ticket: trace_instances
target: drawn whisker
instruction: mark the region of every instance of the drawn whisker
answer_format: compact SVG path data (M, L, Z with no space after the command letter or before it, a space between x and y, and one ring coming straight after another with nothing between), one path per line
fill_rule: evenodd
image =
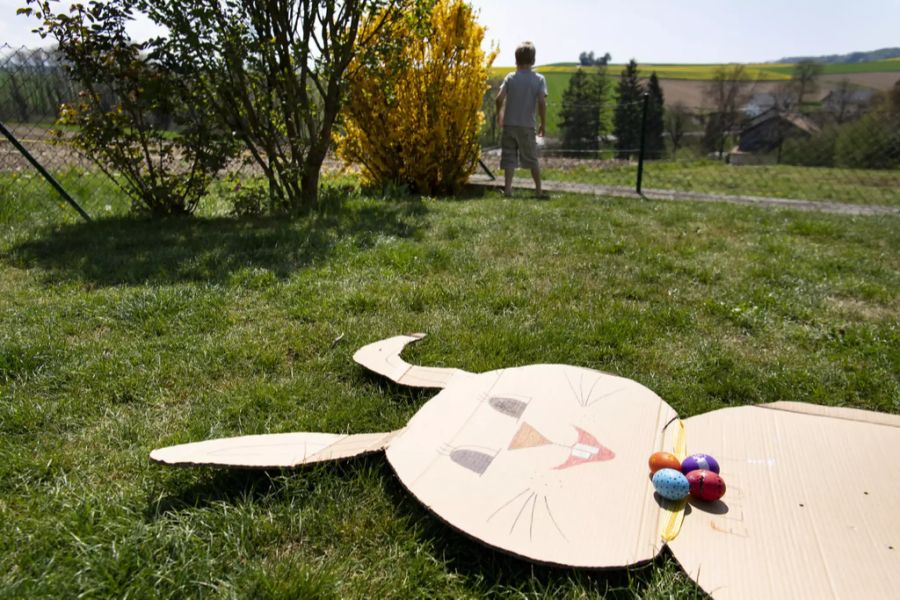
M533 532L535 513L535 509L537 502L537 494L532 494L532 502L530 519L529 532L529 540L533 542Z
M599 396L593 400L590 400L585 406L591 406L595 403L600 400L617 394L625 390L627 388L622 387Z
M584 373L583 371L579 373L579 384L578 388L580 396L580 404L584 407L586 403L586 399L584 395L583 389L584 379Z
M585 400L587 405L591 404L590 399L594 391L594 390L600 381L601 381L602 377L597 377L589 390Z
M565 377L567 382L571 390L576 401L579 405L583 405L579 393L575 389L574 385L566 372Z
M489 521L496 515L523 495L531 491L531 488L526 488L518 494L513 497L508 501L502 505L496 510L488 517L487 521Z
M536 497L536 493L532 492L522 505L517 515L510 528L510 535L514 530L525 509L529 502Z
M551 521L558 532L564 540L568 541L568 540L556 521L550 508L548 499L546 495L544 495L543 498L546 510L549 516Z

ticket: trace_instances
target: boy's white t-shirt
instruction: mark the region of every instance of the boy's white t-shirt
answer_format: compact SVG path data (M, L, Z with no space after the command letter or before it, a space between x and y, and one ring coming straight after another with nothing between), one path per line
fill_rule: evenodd
M546 80L543 76L530 69L521 69L508 74L504 79L500 89L506 91L506 97L503 122L504 126L535 127L535 113L539 97L548 95Z

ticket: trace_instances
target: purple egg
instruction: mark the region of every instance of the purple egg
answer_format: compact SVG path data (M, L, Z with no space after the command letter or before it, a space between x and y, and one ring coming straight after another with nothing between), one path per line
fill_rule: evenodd
M656 472L652 477L652 482L658 494L664 498L671 500L680 500L686 497L690 491L690 485L687 478L681 472L667 467Z
M684 475L695 470L706 470L711 471L717 474L720 472L720 467L715 458L707 454L700 453L689 456L682 461L682 466L681 470Z

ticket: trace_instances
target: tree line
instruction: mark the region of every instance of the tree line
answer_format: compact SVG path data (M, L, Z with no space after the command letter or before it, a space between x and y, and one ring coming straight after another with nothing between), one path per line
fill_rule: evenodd
M564 151L577 155L584 152L597 151L605 141L613 142L617 157L626 158L638 152L641 146L641 132L643 127L645 156L656 158L661 157L665 149L664 136L665 104L663 92L655 71L645 83L640 79L637 61L632 59L621 73L618 83L615 87L610 80L605 62L596 66L592 72L579 68L572 76L562 98L560 114L560 126ZM643 116L645 101L647 114L645 122Z

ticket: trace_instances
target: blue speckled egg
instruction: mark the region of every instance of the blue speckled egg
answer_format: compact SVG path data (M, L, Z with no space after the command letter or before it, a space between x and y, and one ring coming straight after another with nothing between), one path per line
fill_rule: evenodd
M689 456L682 461L682 465L681 472L686 475L688 473L695 470L706 470L711 471L717 474L720 473L720 467L716 459L709 455L700 453Z
M674 469L667 468L657 471L652 478L652 482L657 492L661 497L671 500L680 500L686 497L690 491L690 485L685 475Z

